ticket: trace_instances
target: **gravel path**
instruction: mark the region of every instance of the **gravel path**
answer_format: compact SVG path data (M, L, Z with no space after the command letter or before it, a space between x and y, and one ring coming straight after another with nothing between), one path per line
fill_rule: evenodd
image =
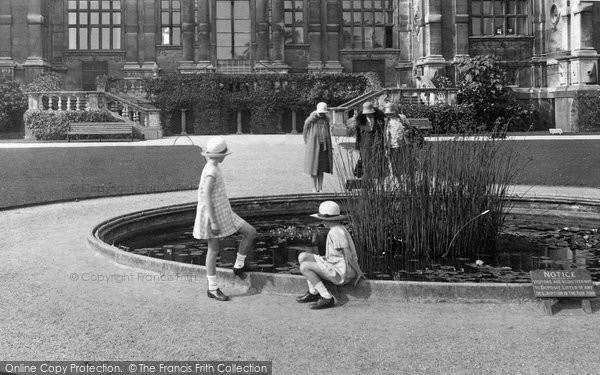
M331 310L313 311L296 303L292 296L269 294L245 295L235 290L226 290L234 298L229 303L218 303L205 297L206 281L197 279L161 280L157 274L117 265L85 247L85 236L90 227L107 218L129 212L195 200L195 191L99 199L18 209L0 212L0 360L272 360L275 374L600 374L600 314L584 314L577 303L563 304L562 309L552 317L543 316L537 304L388 303L384 301L354 300ZM303 147L297 137L291 139L259 137L246 141L236 137L229 137L229 146L234 152L223 165L230 197L305 192L310 192L310 179L300 173ZM598 189L554 189L534 188L529 194L595 195ZM340 190L334 178L325 177L326 191ZM248 155L252 155L252 166L247 166ZM267 163L279 159L277 166Z

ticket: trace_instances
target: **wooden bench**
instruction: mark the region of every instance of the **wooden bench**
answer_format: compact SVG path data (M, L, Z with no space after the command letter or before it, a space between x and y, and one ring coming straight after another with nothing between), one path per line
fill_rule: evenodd
M67 138L70 143L71 136L87 135L98 135L99 141L103 139L99 136L106 135L128 135L133 142L133 124L126 122L71 122L69 127L69 131L67 133Z
M427 118L407 118L411 125L412 126L421 131L428 134L432 132L433 128L429 119Z
M561 135L563 134L563 130L561 129L549 129L550 134L553 135Z

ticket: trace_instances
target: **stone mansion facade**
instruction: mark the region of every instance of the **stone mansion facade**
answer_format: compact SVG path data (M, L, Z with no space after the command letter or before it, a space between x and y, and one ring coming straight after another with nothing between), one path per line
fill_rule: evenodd
M41 72L53 71L63 75L66 90L93 90L96 76L103 74L122 78L157 75L169 72L196 73L214 72L227 73L376 72L387 87L414 86L416 77L432 78L436 73L453 77L455 60L466 55L495 54L501 57L510 74L511 82L523 98L533 99L551 115L552 122L566 128L574 122L572 109L575 92L598 89L598 52L600 48L600 0L232 0L0 0L0 78L29 81Z

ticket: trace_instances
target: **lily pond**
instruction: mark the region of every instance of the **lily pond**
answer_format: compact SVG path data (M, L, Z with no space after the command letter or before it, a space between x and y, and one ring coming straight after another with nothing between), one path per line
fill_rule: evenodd
M577 227L557 227L545 224L533 225L508 222L497 240L495 255L483 253L477 255L476 259L461 258L428 260L410 259L397 263L410 265L395 272L373 272L367 275L369 279L415 281L530 283L529 271L537 269L567 270L574 268L584 268L591 272L593 281L600 281L600 235L597 229L584 229ZM249 253L246 263L250 271L300 274L297 259L299 252L311 252L324 255L327 230L320 222L310 218L278 216L274 218L256 218L250 222L259 232L254 252ZM172 261L204 265L207 251L207 243L192 238L192 227L169 228L124 239L117 247L132 253ZM217 262L217 267L232 268L240 238L231 236L220 240L221 249Z

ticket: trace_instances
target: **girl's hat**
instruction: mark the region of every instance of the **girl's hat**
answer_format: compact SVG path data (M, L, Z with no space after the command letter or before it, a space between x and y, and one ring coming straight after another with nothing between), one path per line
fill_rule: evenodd
M317 104L317 107L316 112L319 113L328 113L328 107L326 103L322 102L321 102Z
M210 157L216 157L225 156L231 154L231 152L228 152L227 146L224 138L220 137L214 137L209 140L206 147L206 151L202 153L203 156Z
M364 102L363 105L362 113L365 114L370 114L375 113L375 110L373 104L370 102Z
M318 213L309 216L322 220L331 221L337 221L344 220L348 217L340 214L340 208L338 204L332 201L325 201L320 204Z

